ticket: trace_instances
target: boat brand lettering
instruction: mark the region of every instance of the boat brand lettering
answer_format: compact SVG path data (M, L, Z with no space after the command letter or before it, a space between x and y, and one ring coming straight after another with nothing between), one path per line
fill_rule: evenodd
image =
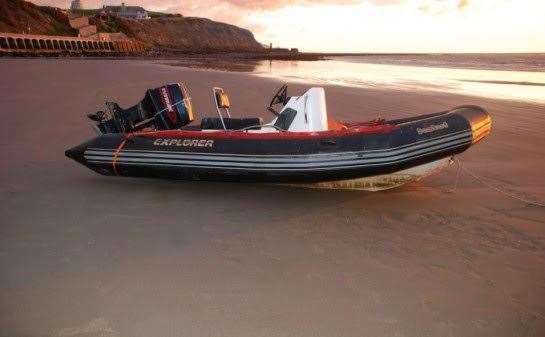
M443 123L435 125L433 125L421 128L417 128L417 131L419 135L425 134L437 131L448 128L448 124L447 122L443 122Z
M172 123L175 124L177 123L177 116L175 112L171 103L170 97L166 86L165 86L161 88L161 92L163 101L167 108L167 114Z
M167 146L190 147L205 147L203 148L213 147L214 144L214 140L200 139L164 139L158 138L153 143L154 146Z

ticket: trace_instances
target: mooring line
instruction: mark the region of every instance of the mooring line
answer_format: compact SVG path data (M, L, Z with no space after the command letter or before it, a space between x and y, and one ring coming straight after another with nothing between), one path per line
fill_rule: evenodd
M463 166L461 162L458 158L454 158L459 167L457 176L459 176L459 171L462 170L486 187L495 191L507 197L524 203L528 205L545 208L545 203L538 201L533 201L520 196L514 194L500 187L492 185L479 175L473 172L464 166ZM456 184L457 186L457 181Z

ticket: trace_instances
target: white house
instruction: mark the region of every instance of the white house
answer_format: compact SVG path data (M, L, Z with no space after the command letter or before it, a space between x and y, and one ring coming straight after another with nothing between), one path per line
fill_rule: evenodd
M122 3L121 6L104 6L104 11L111 14L121 17L135 19L149 19L148 12L143 8L139 6L126 6L125 3Z

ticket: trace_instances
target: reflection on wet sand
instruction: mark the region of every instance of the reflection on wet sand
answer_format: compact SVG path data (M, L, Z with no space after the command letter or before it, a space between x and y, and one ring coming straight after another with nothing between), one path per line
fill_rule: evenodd
M545 72L456 68L450 67L446 64L433 66L384 64L359 63L352 61L348 62L339 58L333 60L309 62L300 61L296 62L289 62L274 61L270 64L260 64L255 71L260 76L279 78L284 80L309 83L326 84L365 88L381 88L407 91L426 90L462 94L493 98L545 103Z
M328 84L362 88L379 88L410 91L425 90L540 103L545 103L545 74L539 66L545 63L545 56L541 54L530 55L505 55L499 56L500 61L487 55L465 56L433 57L429 55L397 57L389 55L335 57L329 60L313 61L304 61L254 60L230 58L187 58L168 63L176 66L238 72L252 72L259 76L276 78L285 81L323 85Z
M531 82L524 82L504 81L489 81L469 80L461 80L459 81L466 82L480 83L499 84L517 85L528 86L545 86L545 83Z
M239 60L215 58L200 57L198 58L186 58L174 61L170 61L165 64L182 67L203 69L224 71L237 72L254 72L262 61L254 60Z

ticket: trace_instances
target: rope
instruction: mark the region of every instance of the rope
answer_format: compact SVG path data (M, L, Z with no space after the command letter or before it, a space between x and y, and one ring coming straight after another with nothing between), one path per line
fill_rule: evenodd
M119 154L127 141L128 137L127 137L123 139L123 140L120 144L116 150L113 155L112 162L112 169L115 175L118 176L119 176L117 169L117 161Z
M457 168L456 171L456 177L454 182L453 187L446 190L446 193L453 193L457 191L458 189L461 173L461 167L460 162L457 158L453 156L450 160L450 164L455 163L456 163Z
M462 164L456 157L455 160L459 167L458 174L459 176L459 171L462 170L486 187L499 193L507 197L524 203L528 205L545 208L545 203L538 201L533 201L520 196L516 195L497 186L492 185L488 182L482 177L473 172L464 166Z

